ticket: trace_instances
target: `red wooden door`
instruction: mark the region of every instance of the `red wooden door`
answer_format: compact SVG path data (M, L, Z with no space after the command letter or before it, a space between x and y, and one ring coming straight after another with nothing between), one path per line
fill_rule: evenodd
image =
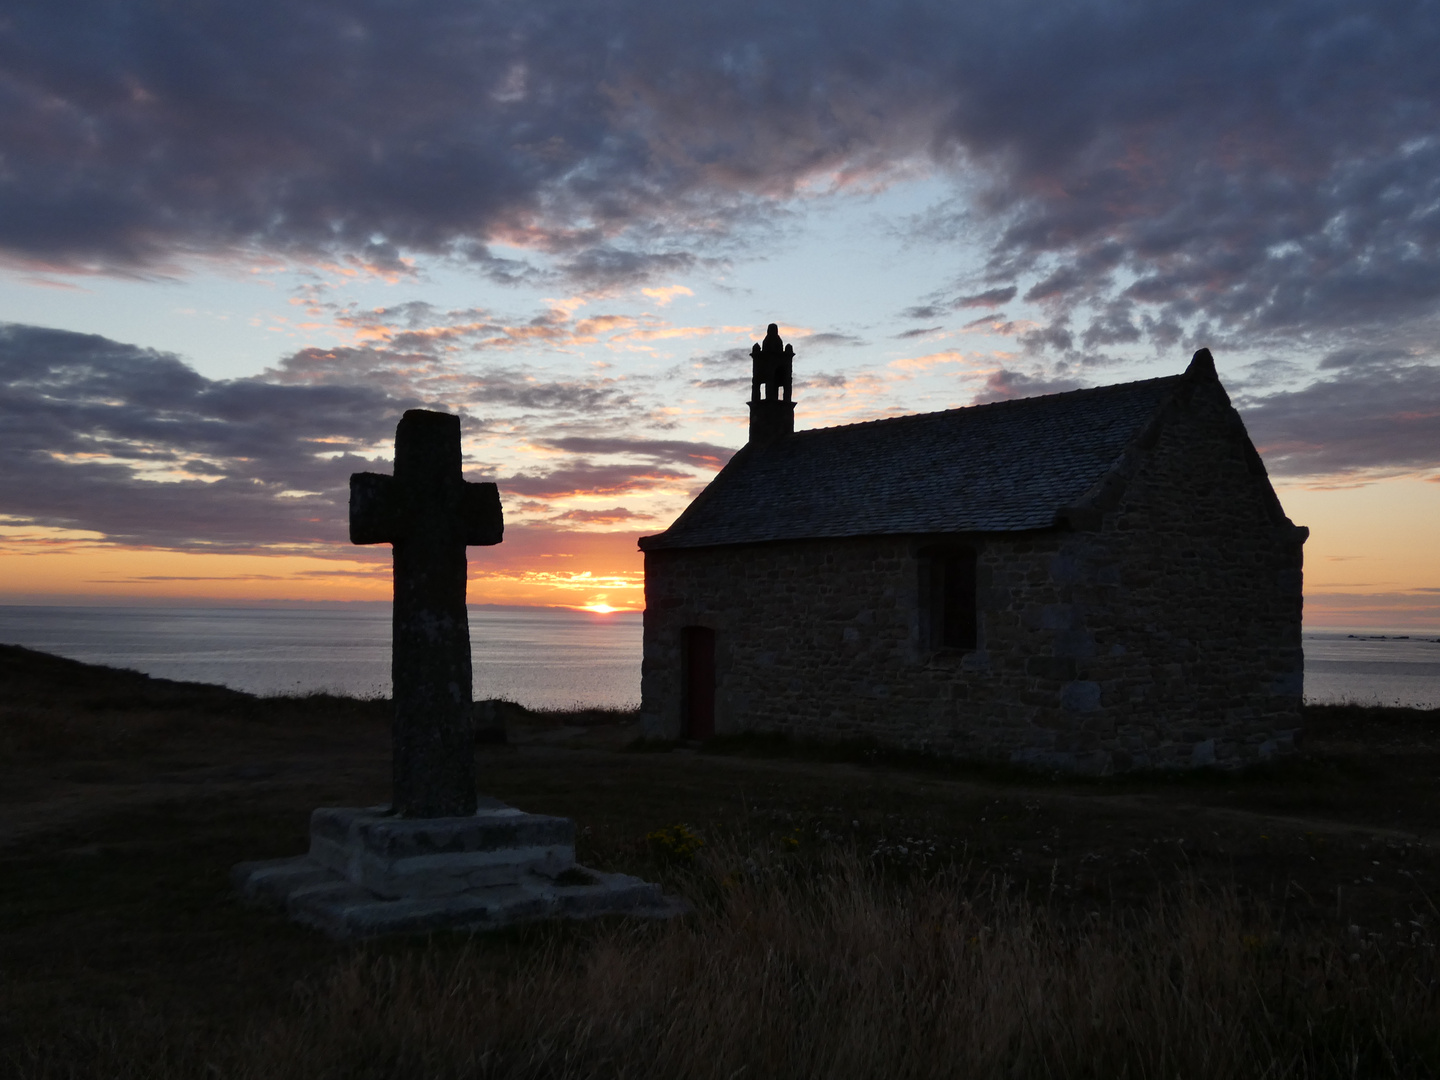
M682 630L684 718L684 736L690 739L708 739L714 735L715 694L715 632L705 627L687 627Z

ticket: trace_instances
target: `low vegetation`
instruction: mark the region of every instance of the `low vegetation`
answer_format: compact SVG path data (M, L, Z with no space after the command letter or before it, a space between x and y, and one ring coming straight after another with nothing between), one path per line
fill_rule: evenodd
M1440 980L1434 903L1440 713L1352 708L1314 710L1303 756L1249 773L1086 781L971 769L763 741L710 752L629 753L634 720L506 712L508 742L477 747L485 789L529 809L575 816L586 864L644 874L690 900L692 914L672 921L535 925L503 933L338 944L233 900L225 873L234 861L301 851L310 807L383 800L388 752L383 704L328 698L264 700L0 651L0 739L5 739L4 831L0 831L0 1073L25 1077L1018 1077L1423 1077L1440 1073Z

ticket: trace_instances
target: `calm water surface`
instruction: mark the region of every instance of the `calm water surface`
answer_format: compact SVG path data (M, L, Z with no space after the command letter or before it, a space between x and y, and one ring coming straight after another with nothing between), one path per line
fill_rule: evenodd
M1306 701L1317 703L1348 701L1433 708L1440 707L1440 633L1354 631L1305 633L1303 637L1306 663L1305 684Z
M165 678L216 683L259 694L328 690L363 696L389 694L390 617L388 604L345 609L191 609L0 606L0 642L20 644L80 660L134 669ZM625 706L638 703L642 636L641 617L634 613L602 615L554 609L476 608L470 610L476 698L503 697L536 708L588 705ZM1440 708L1440 634L1317 631L1305 633L1307 701L1348 701Z
M388 604L351 610L314 609L300 610L199 608L0 607L0 642L18 644L79 660L138 670L158 677L221 684L257 694L294 693L323 690L362 696L390 695L390 612ZM639 613L594 614L553 609L469 609L476 698L502 697L536 708L569 707L577 703L617 707L638 704L642 629Z

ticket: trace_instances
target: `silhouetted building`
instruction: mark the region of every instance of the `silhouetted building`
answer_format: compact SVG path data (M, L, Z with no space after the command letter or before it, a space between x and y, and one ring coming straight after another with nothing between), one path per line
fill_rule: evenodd
M751 401L751 439L666 532L641 539L646 577L642 719L648 736L672 738L755 731L826 741L859 739L957 757L1001 759L1082 771L1243 763L1289 749L1299 728L1303 677L1301 634L1303 529L1288 520L1205 349L1182 375L832 428L794 432L787 354L783 383ZM778 334L754 355L759 373L767 351L780 355Z

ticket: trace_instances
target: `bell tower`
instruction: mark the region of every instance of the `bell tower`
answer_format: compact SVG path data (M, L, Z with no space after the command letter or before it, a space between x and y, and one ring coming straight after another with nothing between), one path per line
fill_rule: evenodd
M793 434L795 405L791 399L794 352L793 347L782 342L776 323L770 323L764 341L754 344L751 351L752 365L752 396L749 402L749 442L754 444L771 442Z

